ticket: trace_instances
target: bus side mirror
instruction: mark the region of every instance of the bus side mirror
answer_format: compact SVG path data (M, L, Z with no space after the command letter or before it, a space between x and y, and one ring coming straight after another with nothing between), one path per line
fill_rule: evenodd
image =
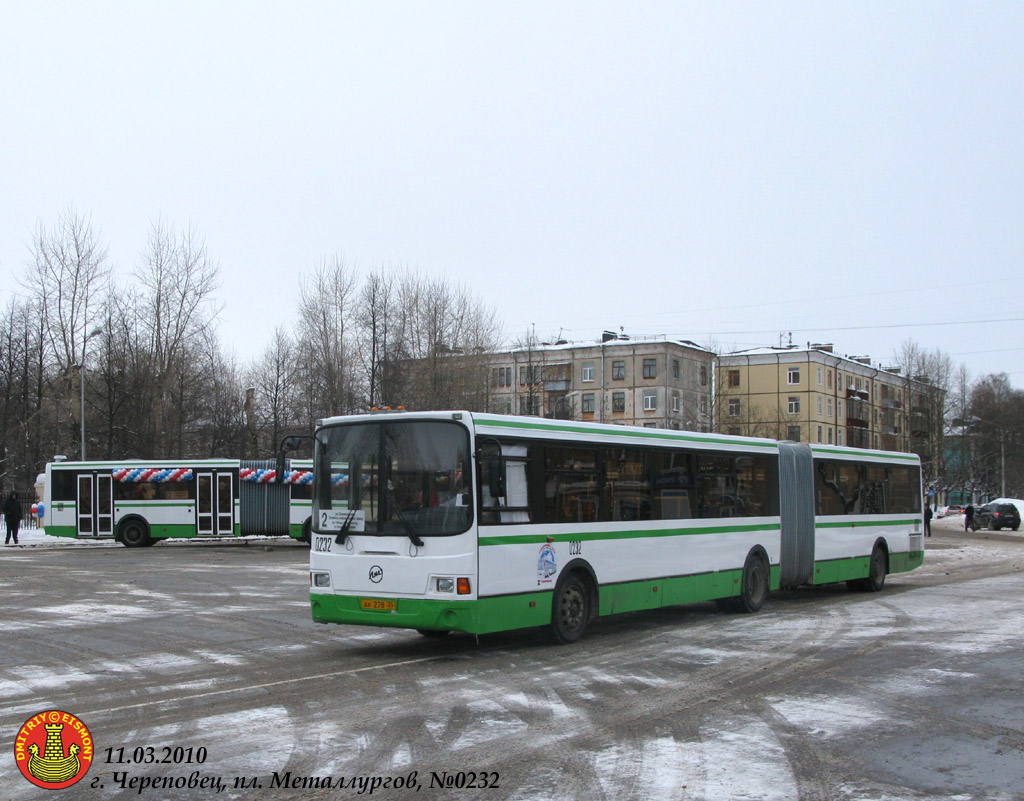
M303 440L312 440L313 436L303 435L292 435L283 438L277 455L276 468L274 480L275 483L283 483L285 478L287 453L297 450L302 446Z

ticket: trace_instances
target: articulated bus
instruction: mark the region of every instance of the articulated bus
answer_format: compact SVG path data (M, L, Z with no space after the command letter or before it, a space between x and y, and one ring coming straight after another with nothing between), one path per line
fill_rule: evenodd
M880 591L888 574L911 570L924 562L921 470L917 455L676 431L452 411L379 413L321 420L315 430L312 542L310 557L312 618L318 622L411 628L432 636L455 631L478 634L546 625L560 643L575 642L596 616L711 600L741 611L757 612L770 590L845 581L856 590Z
M144 547L169 538L223 538L254 535L288 536L308 542L312 476L309 469L288 469L283 482L277 482L272 461L198 460L50 462L42 475L41 502L43 527L47 535L85 539L115 539L128 547Z

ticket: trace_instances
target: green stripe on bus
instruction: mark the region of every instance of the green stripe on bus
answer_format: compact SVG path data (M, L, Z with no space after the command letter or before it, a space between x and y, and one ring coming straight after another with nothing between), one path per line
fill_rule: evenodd
M884 521L856 519L858 520L835 522L819 522L815 524L815 528L845 528L856 527L860 528L869 527L883 527L905 525L907 526L921 523L923 518L909 518L911 519L889 520Z
M592 429L565 424L540 425L532 423L509 420L482 419L476 418L477 428L505 428L526 431L549 432L558 432L593 435L601 437L612 437L642 439L674 440L704 444L719 444L743 447L765 448L777 452L778 444L774 442L751 441L720 438L712 436L700 437L678 433L665 429L657 429L659 433L642 431L636 431L616 426L611 430Z
M713 534L760 531L779 531L781 527L779 523L750 525L695 527L630 531L590 532L576 532L553 534L535 534L480 537L478 541L480 546L491 546L542 543L550 540L556 542L582 541L620 540L646 538L687 536L705 534Z
M850 449L845 449L834 446L828 449L815 447L811 446L812 453L826 457L830 455L842 455L855 456L873 463L878 461L899 460L918 462L920 458L915 454L905 454L887 451L875 453L871 451Z

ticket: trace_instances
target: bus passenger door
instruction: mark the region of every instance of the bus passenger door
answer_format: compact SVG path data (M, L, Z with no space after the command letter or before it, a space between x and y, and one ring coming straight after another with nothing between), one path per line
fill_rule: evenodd
M217 534L221 536L234 536L234 510L233 477L230 472L217 474L217 501L216 505L217 511Z
M78 479L77 510L77 530L78 536L96 536L96 528L94 524L94 517L93 476L89 474L79 474Z
M212 473L198 473L197 478L197 536L212 536L214 532L213 510L214 506L214 486Z
M96 492L95 505L96 511L95 528L97 536L113 536L113 515L112 492L113 480L111 475L101 475L96 475Z
M233 478L231 472L217 473L198 473L197 522L197 536L230 536L234 534L234 511Z

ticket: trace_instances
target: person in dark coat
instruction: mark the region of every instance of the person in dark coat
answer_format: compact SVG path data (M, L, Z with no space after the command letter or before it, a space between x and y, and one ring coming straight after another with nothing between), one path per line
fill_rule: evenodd
M932 510L930 505L926 505L924 517L924 528L926 537L932 537L931 526L931 522L933 515Z
M10 544L13 536L13 544L18 545L18 534L23 514L21 505L16 492L12 490L9 495L4 501L2 507L2 512L5 520L7 532L5 541L5 545Z
M969 502L965 510L964 519L965 523L964 530L966 531L970 529L972 524L974 513L974 506Z

